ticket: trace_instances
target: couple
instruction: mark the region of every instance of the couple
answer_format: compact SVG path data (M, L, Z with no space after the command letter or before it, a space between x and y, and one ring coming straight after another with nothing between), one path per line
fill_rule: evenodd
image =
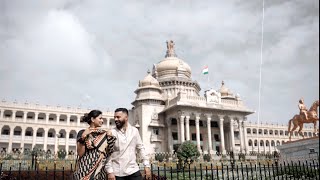
M91 126L84 130L79 131L77 138L77 151L78 155L76 169L73 175L75 180L141 180L143 179L138 165L136 161L136 152L143 158L143 163L145 167L145 174L148 179L151 175L149 160L147 156L138 130L129 124L128 119L128 110L124 108L119 108L115 110L114 118L116 127L111 130L104 130L100 128L103 125L102 112L98 110L92 110L89 114L85 114L83 120Z

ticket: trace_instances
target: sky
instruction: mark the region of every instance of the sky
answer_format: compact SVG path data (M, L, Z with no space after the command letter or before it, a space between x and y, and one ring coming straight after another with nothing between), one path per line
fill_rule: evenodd
M298 111L298 100L303 97L308 108L314 101L319 99L319 0L264 0L263 46L261 52L263 0L232 0L228 1L212 0L197 1L187 0L135 0L129 1L119 0L115 1L105 0L66 0L44 1L30 0L26 1L10 0L0 0L0 98L9 101L37 103L44 105L90 108L113 111L117 107L132 107L131 103L135 97L134 91L138 86L138 82L144 78L153 65L164 59L167 40L174 40L177 56L189 64L192 70L192 78L200 84L202 91L211 88L220 89L222 79L229 89L240 95L246 106L256 112L247 119L253 122L286 124ZM209 77L201 74L202 69L206 64L209 68Z

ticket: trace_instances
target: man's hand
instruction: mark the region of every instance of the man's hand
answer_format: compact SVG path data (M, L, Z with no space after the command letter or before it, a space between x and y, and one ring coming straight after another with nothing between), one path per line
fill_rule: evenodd
M109 173L108 175L108 179L106 180L115 180L116 179L114 174L113 173Z
M144 169L145 177L147 180L151 180L151 171L149 167L145 167Z

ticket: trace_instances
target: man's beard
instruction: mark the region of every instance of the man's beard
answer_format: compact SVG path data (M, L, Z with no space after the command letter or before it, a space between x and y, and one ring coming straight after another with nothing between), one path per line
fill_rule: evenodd
M124 126L125 122L126 121L117 121L116 125L117 129L120 129Z

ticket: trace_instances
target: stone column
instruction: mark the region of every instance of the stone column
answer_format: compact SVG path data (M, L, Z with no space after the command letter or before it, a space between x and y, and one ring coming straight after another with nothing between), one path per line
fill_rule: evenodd
M107 118L107 128L110 128L110 118Z
M235 145L234 138L234 121L231 117L230 122L230 131L231 145L231 151L235 152L234 151L235 149L234 146Z
M44 128L44 148L43 146L45 153L47 151L47 147L48 135L48 128Z
M58 145L59 138L57 132L55 135L55 140L54 153L56 155L58 151L58 149L59 143Z
M199 152L202 152L200 144L200 131L199 122L200 118L198 115L196 118L196 136L197 144L197 148Z
M178 142L181 143L182 142L181 138L181 134L180 123L180 119L178 118L176 118L177 123L177 127L178 133L177 131L178 135Z
M48 124L49 120L49 118L50 114L48 113L46 113L46 121L45 119L46 122L44 123Z
M13 110L12 113L12 121L15 121L16 113L17 112Z
M224 154L226 154L225 146L224 135L224 128L223 124L224 118L222 117L220 117L219 123L220 131L221 143L220 141L221 145L221 152Z
M10 126L9 142L8 147L8 153L11 153L12 149L12 143L14 131L14 126Z
M56 120L56 124L59 124L60 118L60 114L56 114L57 118Z
M67 124L69 127L70 123L70 114L67 114Z
M23 122L26 122L27 120L27 113L29 113L24 111L23 114L24 112L23 117Z
M77 117L77 126L80 126L80 122L81 116L79 114Z
M36 144L36 140L37 128L33 128L33 137L32 146L32 150L34 148Z
M38 121L39 112L34 112L35 114L35 121L33 122L37 123Z
M185 137L184 126L184 120L185 116L180 116L180 126L181 140L181 144L185 141Z
M207 124L208 138L208 142L209 146L208 153L211 154L213 153L212 144L211 128L211 117L207 117Z
M186 140L189 141L190 139L190 127L189 122L190 116L186 116Z
M269 140L269 151L271 154L271 140Z
M70 130L68 129L66 129L66 133L65 142L65 150L68 156L69 148L69 136Z
M247 130L247 126L245 125L247 125L246 121L243 121L243 126L244 140L245 149L245 153L248 153L249 151L248 145Z
M168 135L168 148L170 153L174 152L173 151L173 144L172 133L171 122L171 118L168 118L167 121Z
M0 112L1 110L0 115L0 119L2 120L4 116L4 109L1 109Z
M25 139L25 135L26 127L25 129L23 126L22 130L21 134L22 132L21 137L22 135L21 140L20 147L22 150L23 152L24 150L24 145Z
M244 149L243 144L244 146L243 139L243 131L242 120L239 120L239 127L240 141L240 152L243 153ZM260 142L258 142L259 144L260 146ZM259 135L259 132L258 133Z

